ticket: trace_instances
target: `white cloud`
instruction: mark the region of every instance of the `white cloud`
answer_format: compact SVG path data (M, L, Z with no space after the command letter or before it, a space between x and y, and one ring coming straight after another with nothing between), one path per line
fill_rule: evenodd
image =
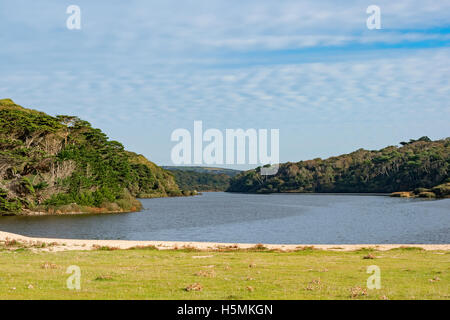
M167 144L165 131L191 124L193 120L203 120L205 125L219 128L248 127L273 127L302 129L350 124L352 128L372 123L395 128L426 128L435 132L447 132L450 115L450 50L437 48L418 50L410 46L424 41L449 42L449 34L445 31L450 20L450 0L375 1L381 8L383 30L366 30L366 8L374 1L275 1L253 0L143 1L116 2L112 5L91 1L77 0L82 12L82 30L74 33L65 29L65 4L52 1L18 1L0 3L0 31L0 41L5 44L0 52L0 97L11 97L19 103L55 114L74 114L93 122L97 126L116 132L125 124L134 123L133 127L124 129L123 137L132 141L151 137L141 143ZM379 44L405 44L406 50L376 50ZM294 56L282 51L296 49ZM366 51L352 50L356 44L359 49L372 48ZM339 132L333 132L333 137L342 137Z
M130 120L140 116L170 123L199 119L229 126L244 124L249 121L267 123L267 119L284 123L306 123L326 121L335 122L353 120L381 120L387 117L415 118L421 110L427 110L426 117L438 117L449 110L450 92L450 49L440 49L401 53L395 56L364 59L363 55L356 61L329 62L255 66L221 69L200 69L196 71L167 70L161 69L143 70L139 72L123 69L101 74L94 72L56 72L45 74L24 71L11 76L3 76L0 80L1 96L24 97L23 104L31 106L41 106L51 113L69 113L60 107L66 107L73 113L91 119L100 119L111 114Z
M107 5L97 2L79 0L82 13L83 28L77 37L64 28L67 16L63 4L55 5L53 1L8 3L2 4L0 15L0 26L11 31L0 35L0 41L14 44L3 49L9 52L19 49L36 50L39 43L46 45L39 48L54 49L61 54L77 49L69 44L91 50L101 49L136 54L133 50L144 52L147 59L168 60L185 59L186 55L218 49L241 50L290 49L321 46L337 46L355 43L396 43L429 40L448 40L448 34L443 34L437 29L447 26L450 19L450 1L416 0L391 1L379 0L375 3L381 8L383 30L366 30L366 9L373 1L348 1L344 3L330 0L324 1L301 1L295 0L273 1L254 0L240 1L235 0L211 1L185 1L173 0L161 2L137 1ZM18 47L16 32L27 30L23 35L24 41ZM33 34L33 38L26 35Z

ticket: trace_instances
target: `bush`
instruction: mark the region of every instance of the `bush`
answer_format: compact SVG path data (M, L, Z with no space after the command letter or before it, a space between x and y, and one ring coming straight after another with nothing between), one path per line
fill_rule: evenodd
M414 193L418 195L419 194L423 192L430 192L430 189L424 188L416 188L414 191Z
M34 194L35 194L35 190L31 182L28 178L24 177L23 179L22 177L22 185L29 193Z
M449 197L450 195L450 183L445 183L432 188L432 192L439 196L440 197Z
M20 200L18 199L10 200L0 197L0 212L2 212L8 214L15 214L19 213L22 209L22 204Z
M35 191L39 191L48 187L49 186L47 182L43 181L36 184L33 186Z
M120 199L115 203L124 211L136 211L141 209L142 205L137 199Z
M421 198L436 198L436 194L432 192L422 192L417 195Z

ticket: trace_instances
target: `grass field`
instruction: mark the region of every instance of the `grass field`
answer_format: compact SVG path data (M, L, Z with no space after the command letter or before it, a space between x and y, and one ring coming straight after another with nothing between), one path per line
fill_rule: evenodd
M277 252L264 250L214 251L138 249L126 250L107 250L47 252L34 248L17 248L3 246L0 250L0 299L450 299L450 252L425 251L420 249L396 249L384 252L364 250L349 252L337 252L307 249L294 252ZM71 264L81 268L81 290L68 290L65 281L70 275L65 272ZM381 289L367 289L366 282L369 276L366 272L369 265L377 265L381 271Z

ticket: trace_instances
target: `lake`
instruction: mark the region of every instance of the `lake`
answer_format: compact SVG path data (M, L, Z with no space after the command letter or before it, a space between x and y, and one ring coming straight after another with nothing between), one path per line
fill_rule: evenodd
M378 195L306 194L277 194L261 195L212 192L194 197L147 199L141 200L145 208L142 212L114 214L23 217L0 217L0 230L29 236L59 238L188 241L203 241L239 243L308 244L355 244L384 243L419 244L450 243L450 199L434 201L414 199L394 198Z

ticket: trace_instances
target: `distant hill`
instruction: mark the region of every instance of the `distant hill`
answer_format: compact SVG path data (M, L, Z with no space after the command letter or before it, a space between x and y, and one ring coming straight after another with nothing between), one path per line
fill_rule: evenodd
M112 141L99 129L94 128L87 122L72 116L59 116L53 117L41 112L21 107L9 99L2 99L0 103L0 214L62 213L95 212L118 212L139 210L141 205L134 197L162 197L183 195L171 174L149 161L145 157L124 150L123 145L116 141Z
M235 176L242 172L241 170L237 170L224 168L211 167L197 166L160 166L163 168L167 170L174 171L172 170L192 171L202 173L221 174L225 174L231 176Z
M233 178L227 191L236 192L268 193L277 192L314 192L389 193L401 191L416 191L412 194L427 197L450 197L450 138L435 141L431 141L427 136L419 139L401 143L401 147L391 146L375 151L360 149L351 153L325 159L317 159L293 163L291 162L281 164L278 173L273 176L261 176L259 168L241 173Z
M231 178L239 174L242 171L222 168L209 167L175 166L163 166L163 168L171 171L174 176L177 183L181 189L194 191L224 191L228 189Z

